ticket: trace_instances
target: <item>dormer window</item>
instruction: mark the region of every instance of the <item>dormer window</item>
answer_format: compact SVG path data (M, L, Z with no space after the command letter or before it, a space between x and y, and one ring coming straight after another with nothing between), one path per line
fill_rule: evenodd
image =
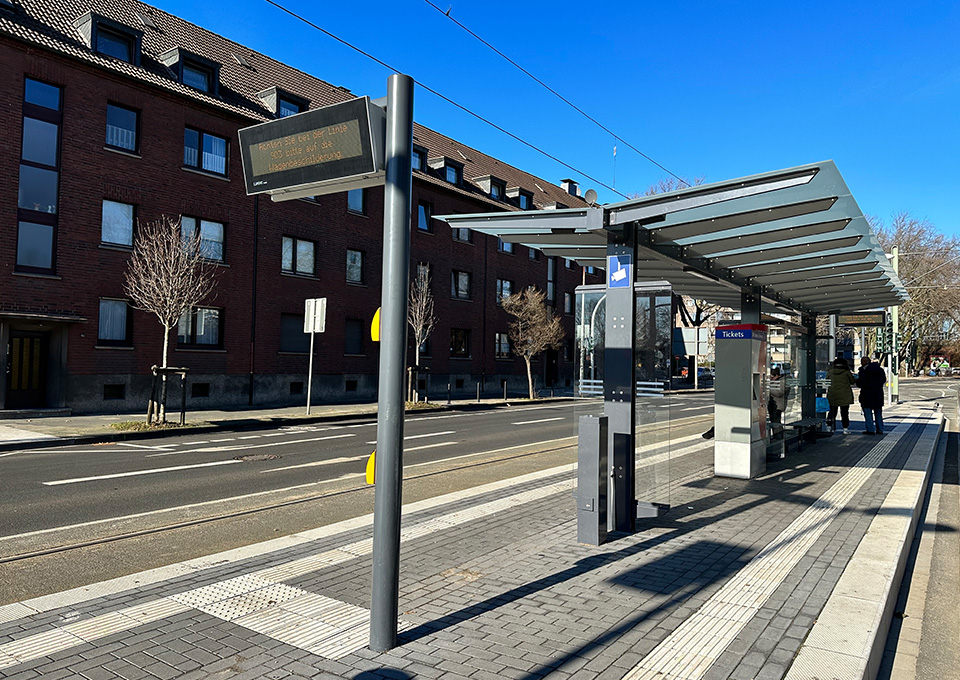
M522 210L529 210L534 208L533 195L531 192L524 190L518 187L514 187L507 190L506 195L513 200L518 207Z
M474 179L478 186L493 199L499 201L503 201L506 196L506 185L504 181L492 175L484 175Z
M169 67L177 76L180 82L195 89L217 95L219 87L219 64L176 47L160 55L160 61Z
M412 169L417 170L424 170L426 166L426 151L415 146L412 153Z
M281 118L305 112L309 109L309 101L279 88L275 86L257 93L257 95L269 111L274 114L277 118Z
M87 46L97 53L136 65L140 65L140 47L143 33L133 28L94 13L89 12L76 20L74 24L84 39Z
M462 173L463 169L463 164L446 157L439 157L428 160L428 166L439 172L442 178L449 183L455 186L462 186L463 177Z
M205 92L211 92L211 74L209 70L198 66L190 62L186 62L181 66L183 84Z

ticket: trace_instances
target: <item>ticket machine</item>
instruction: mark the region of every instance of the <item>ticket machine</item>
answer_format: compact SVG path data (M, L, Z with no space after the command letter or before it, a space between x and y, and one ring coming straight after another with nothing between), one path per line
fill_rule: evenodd
M767 425L767 396L766 375L767 353L767 326L758 324L742 324L717 327L715 339L715 475L749 480L764 472L766 467Z

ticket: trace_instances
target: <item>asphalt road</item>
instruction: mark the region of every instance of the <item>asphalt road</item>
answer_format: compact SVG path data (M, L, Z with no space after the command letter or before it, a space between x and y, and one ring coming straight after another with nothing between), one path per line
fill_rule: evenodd
M100 445L32 449L5 455L2 461L4 484L0 532L0 585L0 602L23 594L23 588L14 589L15 573L45 573L53 588L84 581L75 571L102 578L168 562L241 545L371 512L373 495L365 482L365 464L376 443L376 421L366 419L340 423L119 442ZM473 412L408 415L404 434L405 501L433 495L575 461L577 416L600 411L598 401L578 401ZM666 440L696 440L712 421L712 393L683 393L648 401L640 411L640 428L647 433L646 442L663 458ZM225 518L209 524L150 534L105 545L95 543L108 539L212 519ZM650 484L658 490L670 483L665 466L655 467ZM91 543L87 548L11 561L18 556ZM706 464L700 459L688 463L689 472ZM66 572L56 564L66 560L73 566Z

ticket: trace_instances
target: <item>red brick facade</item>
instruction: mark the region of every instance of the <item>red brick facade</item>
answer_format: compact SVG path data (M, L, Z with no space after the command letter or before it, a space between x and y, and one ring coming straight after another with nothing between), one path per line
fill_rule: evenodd
M322 400L374 398L379 353L366 332L361 355L345 354L345 319L361 319L367 331L380 299L382 220L382 188L365 189L365 215L348 212L346 193L281 203L245 195L236 131L259 120L204 103L0 34L0 91L7 93L0 113L0 301L0 341L7 350L4 369L11 371L11 337L25 331L44 338L39 406L91 411L137 409L144 404L151 366L161 361L162 327L147 312L133 311L131 347L98 346L99 299L124 297L123 280L131 249L101 244L101 211L105 199L134 205L138 222L187 215L224 223L224 255L213 297L205 304L223 310L222 348L177 349L175 329L171 334L170 364L191 368L190 382L210 385L190 399L191 406L299 402L296 382L306 383L307 353L281 351L281 314L303 315L304 298L328 298L326 333L316 336L315 396ZM438 321L424 365L429 366L431 397L462 381L459 393L474 393L479 380L485 392L499 392L503 378L516 390L526 381L521 359L496 359L493 334L506 333L509 319L497 304L497 279L510 280L516 292L529 285L546 288L548 258L530 259L527 247L516 245L513 253L499 252L496 239L473 233L471 243L456 241L446 224L433 220L429 232L417 228L417 204L430 201L434 214L486 212L497 208L487 196L446 187L426 170L414 174L411 271L420 263L430 263ZM62 87L59 202L53 274L17 272L18 194L25 77ZM184 167L184 127L227 138L229 146L226 178ZM124 153L104 147L107 103L139 110L139 154ZM316 242L315 277L281 273L281 242L284 235ZM535 369L543 386L569 386L574 369L563 350ZM564 296L584 280L583 269L556 261L557 312L564 313ZM470 330L470 358L449 357L450 328ZM346 249L363 251L363 283L346 282ZM471 273L471 300L451 298L451 270ZM10 403L10 377L0 388L0 409L26 405ZM573 337L572 316L565 315L569 339ZM580 199L570 196L569 205L583 205ZM587 284L602 281L589 274Z

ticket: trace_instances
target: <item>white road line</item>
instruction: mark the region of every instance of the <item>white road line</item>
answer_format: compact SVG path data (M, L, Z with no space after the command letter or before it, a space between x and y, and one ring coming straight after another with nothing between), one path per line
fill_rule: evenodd
M215 443L232 441L236 440L233 438L224 438L220 439L211 439L210 442L215 442Z
M334 464L364 460L370 457L368 453L360 456L344 457L287 466L276 468L272 468L265 470L261 470L260 473L267 473L309 467L325 466Z
M122 444L130 447L141 449L156 450L165 450L171 446L175 446L175 444L159 445L154 446L142 445L126 442Z
M514 425L522 425L535 424L555 421L566 420L562 417L557 417L555 418L551 418L528 421L518 422L511 423Z
M43 482L44 485L51 486L61 485L91 481L110 479L126 477L161 473L189 469L225 465L239 463L243 461L232 460L210 462L206 463L135 471L97 476L85 477Z
M426 434L406 436L404 438L405 441L408 440L439 436L445 436L451 434L455 434L455 431L445 431L441 432L431 433ZM377 441L367 441L366 444L371 445L376 445Z
M451 445L459 443L455 441L446 441L448 442L443 442L426 445L417 447L407 448L404 449L405 452L409 452Z
M222 452L284 446L292 444L305 443L335 439L354 437L356 435L352 433L345 433L347 434L333 435L303 439L257 444L241 444L226 446L207 447L203 448L174 451L152 454L146 457L152 457L192 453L199 453Z
M256 435L239 436L241 437L236 438L240 440L254 439L259 438L263 435L258 434Z

